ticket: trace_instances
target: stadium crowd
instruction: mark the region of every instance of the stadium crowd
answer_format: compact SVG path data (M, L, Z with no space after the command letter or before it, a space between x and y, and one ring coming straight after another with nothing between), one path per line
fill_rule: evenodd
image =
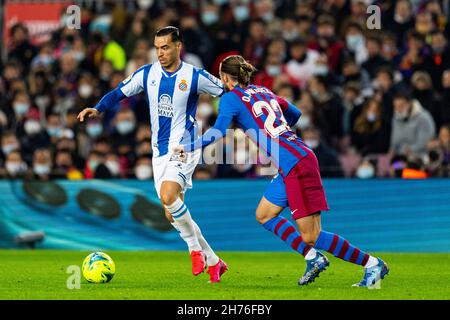
M450 30L448 1L392 0L307 0L299 1L263 0L157 1L150 0L128 1L81 1L81 30L63 27L52 35L49 41L36 45L32 43L25 25L19 23L11 28L11 43L7 44L7 58L0 65L0 131L1 137L0 178L68 179L123 178L151 179L152 148L147 101L143 94L127 99L114 106L100 118L81 123L75 118L84 107L93 107L101 97L142 65L158 61L153 45L153 32L166 25L179 26L184 38L182 59L217 75L220 61L229 54L241 54L259 70L253 83L265 86L296 104L303 114L294 129L314 151L318 157L323 177L402 177L407 178L448 177L450 173ZM237 164L199 165L193 178L200 179L236 177L256 178L262 175L262 165L244 164L249 155L239 147L233 154ZM219 100L203 95L199 101L196 117L206 129L214 124ZM367 29L367 5L376 4L381 8L381 30ZM63 12L61 25L69 17ZM243 139L243 135L236 134L234 140Z

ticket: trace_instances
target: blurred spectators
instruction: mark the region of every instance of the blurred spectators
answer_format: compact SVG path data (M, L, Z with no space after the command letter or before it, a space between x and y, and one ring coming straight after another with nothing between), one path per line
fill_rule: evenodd
M319 60L319 53L315 50L308 49L306 41L300 38L297 38L291 42L290 47L290 55L291 59L287 62L286 67L286 72L289 78L292 85L301 88L305 88L308 82L313 75L320 73L317 69L319 69L317 63L318 58Z
M390 125L389 121L384 117L382 108L380 102L374 99L371 99L366 102L360 115L355 120L352 133L352 142L360 154L364 156L370 154L382 154L387 152L389 148L389 134L390 130L388 128Z
M397 93L394 98L394 117L392 121L392 132L390 146L392 152L396 154L407 155L405 156L421 155L425 153L427 142L435 136L435 124L429 112L423 108L419 101L411 98L408 94L402 93Z
M426 170L430 176L435 177L450 177L450 126L446 125L441 128L437 139L430 140L427 146L427 153L424 157L424 161L426 166Z
M182 59L217 75L220 61L229 54L241 54L258 68L253 83L267 87L295 104L302 112L302 117L293 129L316 151L324 177L355 176L361 178L389 175L393 177L421 175L441 177L449 177L450 71L450 32L448 5L439 0L423 1L402 0L394 1L347 0L320 1L252 0L156 1L141 0L124 3L99 0L95 5L89 1L80 1L82 15L80 31L63 27L53 33L49 39L40 44L31 38L25 23L18 23L9 29L11 41L4 46L4 59L0 64L0 176L12 178L22 177L39 179L64 178L68 179L123 178L152 179L152 143L150 134L148 105L144 93L125 100L113 106L99 118L80 123L75 118L82 108L94 106L104 94L120 85L123 80L143 65L157 61L153 40L154 32L165 25L179 26L185 40L182 51ZM234 155L235 165L199 166L194 176L197 180L219 177L259 177L264 168L260 163L253 165L247 163L251 154L225 146L223 150ZM217 115L218 98L200 97L196 117L204 130L213 125ZM372 4L381 6L382 30L366 30L366 8Z
M342 102L342 98L337 94L330 90L328 82L324 76L314 76L309 83L309 87L314 103L314 122L322 131L324 141L332 148L337 148L340 140L343 136L343 118L344 108Z
M321 140L320 131L316 128L310 127L302 130L302 137L306 145L307 145L313 150L317 157L320 169L321 177L343 177L341 166L336 153L332 149L327 146L325 142Z

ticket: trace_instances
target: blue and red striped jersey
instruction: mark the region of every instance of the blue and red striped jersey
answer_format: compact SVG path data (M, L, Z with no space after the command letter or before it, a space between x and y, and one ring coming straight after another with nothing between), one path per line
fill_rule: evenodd
M214 141L224 136L229 126L233 120L236 126L244 131L249 138L255 142L261 151L272 160L273 164L277 167L283 176L287 175L300 159L304 157L311 151L295 133L291 128L299 119L301 115L300 110L286 100L276 95L271 91L265 87L253 85L249 85L246 89L237 86L222 96L219 105L219 114L213 128L206 131L204 135L190 144L184 146L186 151L191 151L196 149L205 147ZM218 129L221 133L221 137L217 136Z

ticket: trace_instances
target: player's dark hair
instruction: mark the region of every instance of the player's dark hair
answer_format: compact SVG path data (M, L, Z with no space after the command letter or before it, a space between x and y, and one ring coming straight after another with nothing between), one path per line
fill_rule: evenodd
M155 37L161 37L169 35L171 35L171 38L172 42L183 42L183 40L180 32L178 28L173 26L168 26L158 30L155 35Z
M238 55L233 55L226 58L222 61L221 66L220 72L228 74L241 84L245 86L248 86L251 80L252 76L257 70L254 66L246 61L242 56Z

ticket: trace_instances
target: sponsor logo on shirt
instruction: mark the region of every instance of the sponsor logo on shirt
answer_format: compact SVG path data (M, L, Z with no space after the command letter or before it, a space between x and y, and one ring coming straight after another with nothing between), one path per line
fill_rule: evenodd
M221 87L222 87L222 85L219 79L211 75L210 73L206 72L209 79L218 86Z
M132 74L130 75L125 79L121 82L124 84L128 83L131 79L133 75Z
M163 94L159 97L158 110L158 116L168 117L171 118L174 116L174 112L172 104L172 100L169 94Z

